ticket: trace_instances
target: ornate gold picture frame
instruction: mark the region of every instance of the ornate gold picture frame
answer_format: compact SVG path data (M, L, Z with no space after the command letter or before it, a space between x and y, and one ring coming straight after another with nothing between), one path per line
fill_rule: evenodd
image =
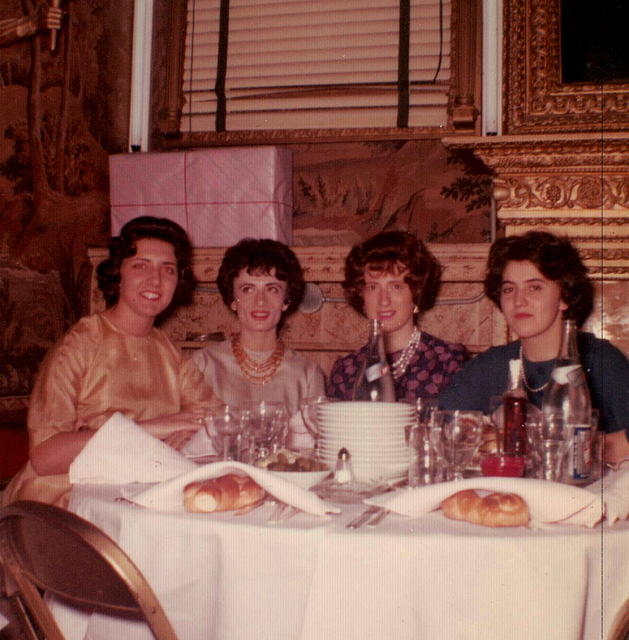
M561 19L560 0L504 0L504 133L508 134L588 132L628 129L629 125L629 84L564 84L561 80Z

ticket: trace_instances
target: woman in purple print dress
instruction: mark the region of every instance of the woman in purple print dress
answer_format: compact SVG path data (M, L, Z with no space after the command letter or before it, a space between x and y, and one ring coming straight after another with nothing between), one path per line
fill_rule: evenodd
M397 399L414 403L418 397L434 397L448 385L453 374L460 369L468 355L464 345L449 343L419 330L415 322L420 313L432 307L439 287L440 265L424 244L408 232L391 231L381 233L352 248L346 259L343 285L348 303L367 318L380 320L385 338L385 347L394 378ZM343 400L351 400L355 381L366 351L365 346L357 351L337 360L333 367L329 378L327 392L330 397Z

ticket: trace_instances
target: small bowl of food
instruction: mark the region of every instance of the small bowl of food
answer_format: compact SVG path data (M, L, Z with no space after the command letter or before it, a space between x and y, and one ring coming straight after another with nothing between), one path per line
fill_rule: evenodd
M319 461L314 458L284 449L283 449L258 462L257 465L268 470L275 476L297 485L304 489L309 489L319 483L331 473L330 468L325 464Z
M495 454L490 454L481 458L481 472L485 476L522 477L526 466L526 457L521 455Z

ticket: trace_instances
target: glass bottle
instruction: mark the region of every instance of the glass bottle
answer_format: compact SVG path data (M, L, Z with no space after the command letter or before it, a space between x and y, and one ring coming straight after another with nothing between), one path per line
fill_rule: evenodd
M577 344L577 332L575 320L564 320L561 348L543 397L542 410L546 426L560 419L565 436L570 439L567 457L564 466L564 481L573 484L585 484L590 478L592 471L592 440L593 436L591 402L586 376L580 361Z
M395 402L395 392L393 378L386 357L380 320L371 320L369 340L367 347L366 357L356 379L353 391L352 399L356 401L372 401Z
M521 371L522 363L519 357L509 361L510 379L509 388L503 395L504 429L504 436L503 447L504 453L514 455L525 455L527 447L526 428L526 419L528 399L523 385Z

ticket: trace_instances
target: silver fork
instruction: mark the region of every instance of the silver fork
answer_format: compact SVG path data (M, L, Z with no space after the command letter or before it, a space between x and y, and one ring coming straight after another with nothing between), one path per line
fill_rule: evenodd
M300 511L296 508L286 503L281 502L276 505L274 510L271 514L267 520L267 524L271 525L286 521L287 520L295 515Z
M364 524L380 511L381 507L375 506L370 506L363 511L360 515L355 518L346 525L346 528L354 529L358 528Z
M374 527L378 525L390 512L390 510L381 507L379 511L372 517L370 519L366 524L369 527Z

